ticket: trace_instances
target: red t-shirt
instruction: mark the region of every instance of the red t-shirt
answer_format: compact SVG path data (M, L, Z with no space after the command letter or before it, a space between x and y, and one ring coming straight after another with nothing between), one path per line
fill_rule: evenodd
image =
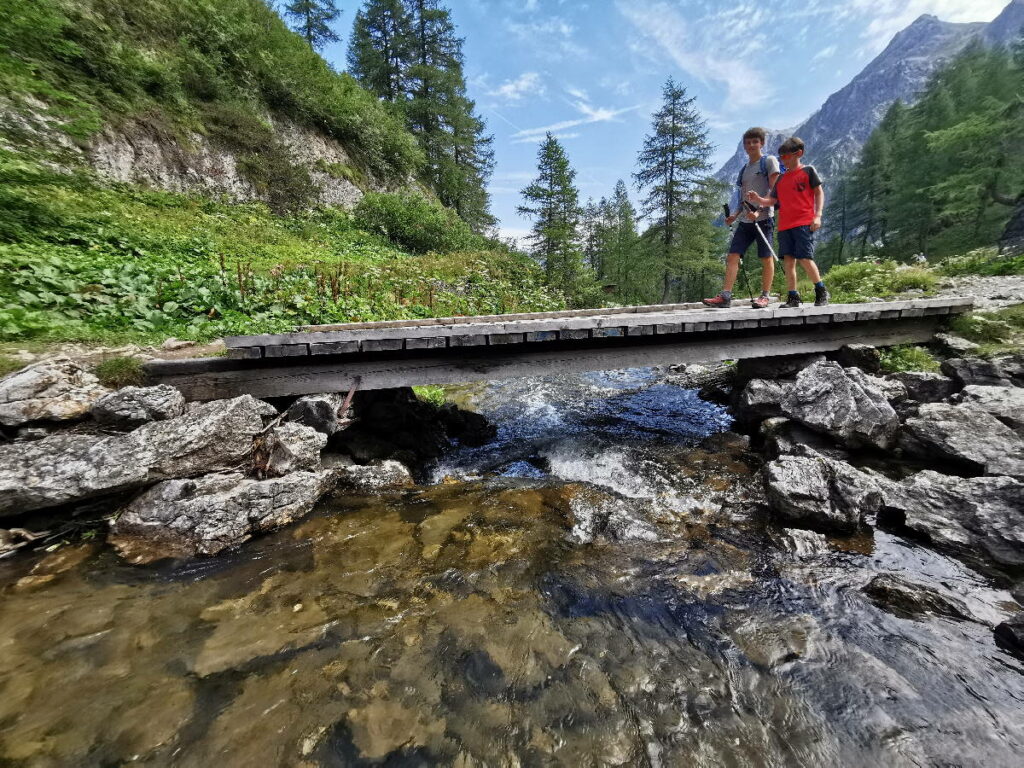
M821 186L821 181L813 166L803 166L796 169L787 171L780 176L773 191L770 195L778 200L778 230L780 231L811 224L814 219L814 189Z

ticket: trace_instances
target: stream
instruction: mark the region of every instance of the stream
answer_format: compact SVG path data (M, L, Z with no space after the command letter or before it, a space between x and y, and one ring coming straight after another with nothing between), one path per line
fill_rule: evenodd
M838 540L766 523L756 474L761 461L735 433L727 412L672 384L662 372L646 369L492 383L457 391L458 401L487 415L499 428L496 439L479 448L456 448L426 470L429 484L379 497L329 497L309 517L216 558L128 566L99 541L0 561L0 767L115 766L637 766L1020 766L1024 749L1024 663L996 647L991 628L1016 608L1008 593L958 561L883 531ZM876 605L860 589L879 573L902 575L962 602L975 620L899 615Z

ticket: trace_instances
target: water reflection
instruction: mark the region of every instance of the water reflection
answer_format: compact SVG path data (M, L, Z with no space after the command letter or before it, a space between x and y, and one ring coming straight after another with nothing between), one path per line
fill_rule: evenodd
M643 372L495 385L475 395L480 408L501 419L500 437L488 447L456 451L434 470L448 483L378 498L335 498L310 518L219 558L132 568L97 546L0 563L0 757L10 765L299 766L572 766L1015 765L1024 739L1024 667L994 646L989 625L1006 615L1008 596L960 564L886 534L843 548L816 534L776 530L763 524L753 472L757 464L738 437L702 438L727 426L724 413L663 386L655 374ZM929 616L901 619L872 604L859 589L880 571L910 576L963 601L976 622Z

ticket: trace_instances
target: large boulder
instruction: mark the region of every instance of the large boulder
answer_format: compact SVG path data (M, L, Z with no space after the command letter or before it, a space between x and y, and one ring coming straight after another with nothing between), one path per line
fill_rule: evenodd
M788 378L794 376L807 367L824 360L824 355L820 353L803 353L805 354L786 355L739 359L736 366L736 376L741 382L753 379L771 379Z
M828 437L812 430L795 421L782 417L764 419L760 426L759 433L764 443L764 451L771 460L786 455L810 457L823 456L838 460L847 460L848 452Z
M907 418L899 445L910 455L933 460L937 459L957 464L972 472L980 474L1024 477L1024 439L992 415L973 404L928 403L921 406L917 417Z
M1024 436L1024 388L1016 387L997 387L973 385L969 385L960 392L957 398L959 402L970 404L983 410L1001 421L1020 435Z
M174 418L181 415L185 408L185 399L177 389L169 385L163 384L151 387L128 386L105 395L97 400L91 408L91 414L98 423L121 429L132 429L146 423Z
M324 434L329 437L345 427L349 423L348 414L343 412L345 396L340 394L330 393L302 396L287 409L286 418L290 421L310 427Z
M1024 484L1010 477L989 477L965 478L946 476L930 470L925 470L901 481L883 487L884 499L878 518L879 524L908 531L928 540L937 548L968 559L981 558L1012 570L1024 566Z
M247 394L233 399L196 404L174 419L149 423L129 433L102 437L94 435L59 433L34 441L0 446L0 516L8 516L142 487L166 479L190 477L249 465L254 439L263 429L261 403Z
M80 418L88 414L95 402L110 391L102 386L96 377L76 363L66 358L60 358L36 363L0 379L0 426L17 426L27 422L45 420L68 420Z
M167 557L184 557L215 554L226 548L242 543L256 534L282 526L306 514L323 494L330 490L334 482L334 472L325 470L320 472L295 472L284 477L257 480L236 472L207 475L199 478L169 480L155 485L127 505L112 523L109 539L123 557L134 563L144 563Z
M1001 623L995 627L994 634L996 641L999 646L1023 659L1024 659L1024 612L1019 612L1006 621Z
M765 419L782 416L781 401L793 383L766 379L753 379L748 382L739 395L735 408L737 417L742 421L755 423Z
M855 343L846 345L828 356L837 362L843 367L855 367L870 374L880 373L881 367L881 355L878 349L871 345Z
M779 523L791 527L804 527L827 532L852 533L865 523L865 517L878 511L882 501L882 489L876 479L843 462L821 457L783 456L766 464L764 474L767 498Z
M851 448L870 446L885 450L892 445L899 425L898 416L883 393L869 376L855 368L844 369L835 362L822 361L801 371L793 385L787 388L781 402L782 413L817 431L830 435Z
M296 423L284 423L275 426L257 439L254 454L254 465L257 472L264 476L280 477L297 471L319 471L321 467L321 452L327 443L327 436L314 428Z
M1003 370L1000 365L992 361L976 358L951 358L941 363L941 371L961 387L971 385L994 386L1009 386L1012 382Z
M917 371L907 371L889 374L885 378L892 381L896 381L903 385L907 393L908 399L921 403L936 402L944 400L953 394L959 387L948 377L938 373Z
M385 460L366 465L335 466L333 470L336 474L338 490L346 490L357 493L373 493L396 490L412 486L414 482L409 470L400 462L392 460Z
M1024 353L1016 353L1011 355L1001 356L993 359L993 362L998 366L1002 374L1010 379L1014 386L1024 387Z

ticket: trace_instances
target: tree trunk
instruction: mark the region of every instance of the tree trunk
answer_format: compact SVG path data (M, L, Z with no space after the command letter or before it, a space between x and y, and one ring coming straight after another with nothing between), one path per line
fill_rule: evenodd
M999 252L1011 255L1016 255L1024 252L1024 194L1016 200L1011 216L1004 229L999 241Z

